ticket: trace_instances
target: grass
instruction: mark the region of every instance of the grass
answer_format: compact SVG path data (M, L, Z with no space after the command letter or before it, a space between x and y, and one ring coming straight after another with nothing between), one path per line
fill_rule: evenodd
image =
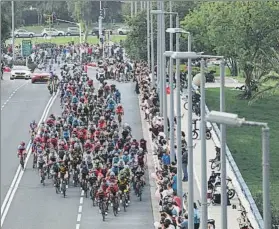
M240 92L228 89L226 89L226 111L232 113L237 113L240 117L244 117L248 120L264 122L268 123L270 127L270 157L271 167L270 171L271 179L270 185L271 189L271 201L279 210L279 175L278 171L279 159L279 155L278 151L279 147L279 94L271 97L260 100L248 107L248 101L236 98ZM262 191L262 169L261 136L261 132L260 128L250 127L233 128L227 127L227 142L231 152L253 196ZM207 89L207 104L210 110L219 110L219 88L213 88L211 89Z
M65 36L61 37L54 37L50 39L47 39L39 37L35 37L30 40L32 40L32 44L42 43L46 42L58 44L59 45L66 44L69 42L74 41L76 44L79 43L79 37L70 37ZM122 40L125 40L126 36L124 35L112 35L111 37L111 41L117 43L118 43ZM90 44L97 44L99 41L97 37L95 36L89 36L87 42ZM31 38L16 38L15 41L15 45L20 45L22 40L28 40ZM10 40L7 40L6 43L10 43Z

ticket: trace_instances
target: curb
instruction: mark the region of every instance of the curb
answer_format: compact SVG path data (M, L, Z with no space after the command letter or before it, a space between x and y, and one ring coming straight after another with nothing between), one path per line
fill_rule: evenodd
M147 152L148 150L147 157L148 174L150 186L151 203L154 221L155 222L159 220L160 219L159 206L158 202L154 196L158 186L157 185L153 178L151 177L151 173L155 173L155 168L159 168L159 162L157 156L152 154L153 152L153 144L151 135L149 131L149 127L148 123L144 121L144 115L140 105L141 105L141 98L139 94L138 96L138 103L140 108L140 112L142 128L143 133L148 137L144 139L147 141Z

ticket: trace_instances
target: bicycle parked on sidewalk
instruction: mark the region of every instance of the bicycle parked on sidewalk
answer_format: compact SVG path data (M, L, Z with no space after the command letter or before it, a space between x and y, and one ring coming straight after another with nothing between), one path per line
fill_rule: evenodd
M240 218L239 216L237 219L239 226L240 229L254 229L254 228L251 224L251 223L248 218L247 213L247 212L242 204L240 199L238 197L239 202L239 206L240 208L241 209L237 210L241 212ZM237 206L233 205L233 209L236 209L236 207Z
M200 119L193 119L193 123L192 124L194 125L194 129L192 131L192 138L195 139L193 140L198 139L199 135L199 130L201 130L197 128L197 121L200 121ZM211 139L212 135L211 133L212 127L206 127L206 139L209 140Z
M215 146L216 154L215 158L214 159L210 159L209 161L211 164L211 169L213 170L217 169L217 171L220 171L221 167L220 154L221 152L219 147L217 146Z

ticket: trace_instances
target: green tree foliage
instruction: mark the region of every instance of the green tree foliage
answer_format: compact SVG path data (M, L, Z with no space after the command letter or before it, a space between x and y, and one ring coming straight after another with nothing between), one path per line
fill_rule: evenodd
M130 4L123 4L123 11L125 14L126 20L131 30L126 39L125 44L126 50L129 56L136 59L140 59L147 60L147 50L146 46L147 42L147 19L146 10L141 11L135 16L131 18L130 15ZM191 9L193 9L196 3L190 2L172 2L172 12L178 12L179 18L183 18ZM156 46L157 40L156 36L157 32L157 23L156 16L153 15L154 41L153 39L155 50L155 61L156 59ZM170 24L170 19L169 15L165 15L165 27L168 28ZM166 42L166 50L169 50L169 34L167 33L165 34ZM182 40L181 47L187 49L187 41ZM165 10L169 12L169 3L165 2ZM152 9L156 9L157 5L153 3ZM175 18L173 18L173 22L175 27ZM175 36L174 38L174 48L175 46Z
M263 54L261 63L265 63L263 65L261 64L258 65L259 70L260 74L259 81L260 90L256 93L254 94L252 98L251 103L253 103L259 99L260 99L275 95L278 95L279 87L279 56L278 52L274 49L270 49L270 51L262 51Z
M128 25L130 28L130 33L128 34L124 44L127 54L131 57L129 58L140 60L147 60L147 50L146 46L147 42L147 28L146 11L143 11L139 13L134 17L130 18L127 20Z
M204 51L213 54L223 55L234 63L238 63L245 76L245 82L247 86L245 97L250 99L251 95L250 81L255 77L254 71L256 64L260 58L261 54L260 50L265 50L277 46L278 42L279 26L279 5L276 1L265 2L255 2L209 3L203 3L184 18L182 25L186 29L192 32L194 39L193 46L198 51Z
M5 41L9 36L10 32L10 21L7 15L8 14L2 13L1 15L1 43ZM2 6L2 11L3 13L3 7L6 7L7 6L6 2L5 4L0 3L2 4L1 8Z

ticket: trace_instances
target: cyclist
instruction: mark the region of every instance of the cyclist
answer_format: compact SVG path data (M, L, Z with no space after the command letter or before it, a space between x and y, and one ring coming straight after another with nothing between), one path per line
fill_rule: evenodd
M107 194L101 187L96 194L96 199L98 200L99 204L99 211L100 215L102 213L101 204L102 203L105 201L106 201ZM106 216L108 214L107 211L107 207L105 207L105 212Z
M121 104L118 104L118 105L116 109L116 114L119 115L124 115L124 110Z
M30 132L32 133L36 132L36 130L38 126L36 122L35 121L34 119L30 124L29 128L30 126Z
M25 161L26 153L25 142L22 141L18 147L18 149L17 153L19 158L21 159L23 156Z
M127 207L130 202L129 193L128 194L129 189L129 185L128 180L125 176L124 174L119 174L118 181L118 185L119 189L121 192L121 193L125 194L123 193L127 193L127 200L126 205Z
M60 161L59 172L58 177L60 177L61 181L61 186L62 184L62 180L66 178L67 178L68 174L68 169L63 161ZM68 184L67 183L66 188L68 188Z

